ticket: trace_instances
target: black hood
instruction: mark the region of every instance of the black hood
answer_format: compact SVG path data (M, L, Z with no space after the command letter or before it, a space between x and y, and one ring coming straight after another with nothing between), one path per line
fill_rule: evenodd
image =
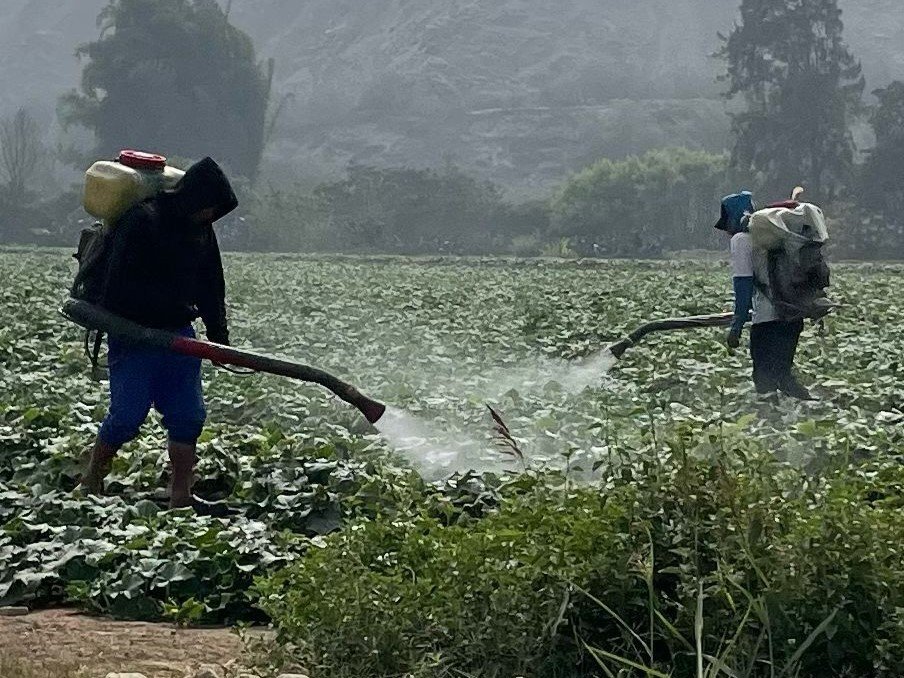
M211 208L215 209L215 217L210 221L216 221L233 211L238 205L238 201L227 177L218 164L209 156L189 167L183 177L171 191L166 192L172 209L181 217L187 219L201 210Z

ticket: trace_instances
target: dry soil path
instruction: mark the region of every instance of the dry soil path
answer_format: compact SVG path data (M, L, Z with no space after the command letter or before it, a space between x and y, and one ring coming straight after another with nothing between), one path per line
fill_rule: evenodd
M184 678L203 664L226 665L241 658L244 643L229 629L176 629L171 625L117 622L85 616L71 610L44 610L20 617L0 617L0 656L36 666L76 668L83 668L85 677L103 678L111 671L133 671L142 673L149 678Z

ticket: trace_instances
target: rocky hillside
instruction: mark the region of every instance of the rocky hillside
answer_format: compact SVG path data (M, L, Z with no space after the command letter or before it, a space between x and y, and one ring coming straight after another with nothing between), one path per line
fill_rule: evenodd
M544 187L603 154L621 155L669 143L719 149L726 143L726 122L715 79L720 64L710 56L718 47L717 32L729 30L736 11L736 0L558 0L296 0L231 0L233 21L252 35L263 57L276 57L278 94L288 97L268 160L271 175L316 178L339 170L348 163L433 165L450 159L519 190ZM4 0L0 5L0 110L26 101L51 114L56 94L75 84L79 68L72 55L76 44L96 36L95 16L106 0ZM862 60L872 88L904 75L904 4L898 0L843 0L848 40Z

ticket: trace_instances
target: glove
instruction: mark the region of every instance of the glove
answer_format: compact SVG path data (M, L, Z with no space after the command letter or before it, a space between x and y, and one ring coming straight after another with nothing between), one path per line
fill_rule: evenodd
M727 346L731 349L737 349L740 345L740 339L741 335L740 331L733 328L729 332L727 336L726 341Z
M212 342L226 346L230 346L229 339L229 334L228 329L224 328L212 328L207 330L207 339Z

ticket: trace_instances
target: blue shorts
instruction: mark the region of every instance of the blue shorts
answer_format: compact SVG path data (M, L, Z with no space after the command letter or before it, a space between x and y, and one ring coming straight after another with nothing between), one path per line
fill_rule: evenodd
M162 422L171 442L194 444L201 434L206 417L201 378L201 360L159 348L133 345L112 337L108 340L109 358L110 409L100 429L99 438L109 446L118 447L136 438L152 406L162 415ZM193 329L189 326L179 332L182 336L195 337Z

